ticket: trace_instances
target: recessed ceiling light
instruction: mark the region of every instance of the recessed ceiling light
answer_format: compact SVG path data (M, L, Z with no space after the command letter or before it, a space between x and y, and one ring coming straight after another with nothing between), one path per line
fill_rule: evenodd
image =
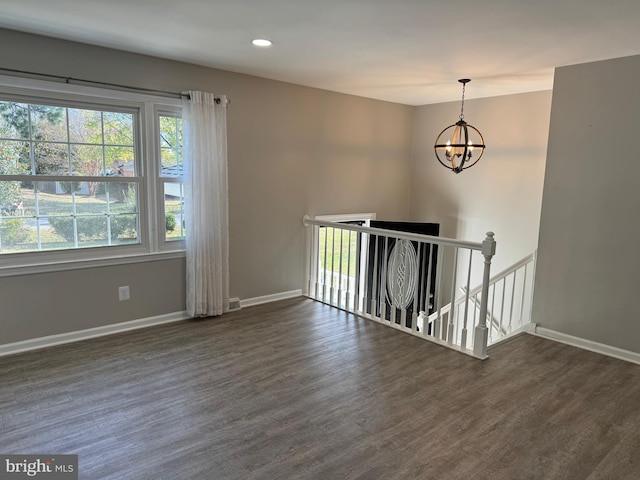
M256 46L263 47L267 47L271 46L273 42L267 39L263 39L260 38L252 40L252 44Z

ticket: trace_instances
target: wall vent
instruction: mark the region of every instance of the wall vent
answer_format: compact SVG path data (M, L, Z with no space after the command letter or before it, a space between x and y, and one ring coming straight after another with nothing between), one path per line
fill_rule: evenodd
M239 298L231 298L229 301L229 311L234 311L239 310L241 309L240 300Z

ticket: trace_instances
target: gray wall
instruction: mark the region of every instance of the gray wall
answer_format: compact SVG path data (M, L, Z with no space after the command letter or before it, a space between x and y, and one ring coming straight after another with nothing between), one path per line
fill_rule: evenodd
M640 55L600 62L557 68L552 105L549 143L540 228L538 265L536 275L533 320L542 327L635 352L640 352L640 326L637 300L640 226L638 221L640 162L636 144L640 130L640 91L634 86L640 73Z
M2 316L0 320L0 344L107 325L120 322L156 316L184 310L185 297L183 285L185 281L185 267L183 258L174 260L145 262L129 266L115 266L0 278L0 299L2 307ZM130 285L131 300L119 302L117 288L122 285Z
M412 107L351 96L161 59L4 30L0 30L0 66L171 91L198 89L228 95L232 102L228 114L231 295L243 299L303 288L305 230L302 224L302 215L375 211L379 218L407 220L409 212ZM184 260L172 260L56 273L0 278L0 344L184 310ZM117 285L130 285L132 300L123 303L117 301Z
M551 91L545 91L465 101L465 119L482 132L487 148L478 164L458 174L446 169L436 160L433 148L434 141L442 129L458 120L460 112L460 101L418 107L415 111L410 215L412 220L441 223L443 236L481 242L489 230L496 232L497 253L491 270L496 273L534 251L537 243L551 103ZM481 268L474 284L481 282ZM468 88L472 91L473 81Z

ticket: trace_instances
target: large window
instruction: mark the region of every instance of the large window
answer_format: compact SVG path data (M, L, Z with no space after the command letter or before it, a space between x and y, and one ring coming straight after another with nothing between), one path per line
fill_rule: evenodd
M136 152L134 126L137 122L137 114L133 112L76 108L11 101L0 101L0 108L0 231L0 253L11 253L110 245L140 242L138 222L138 186L141 178L136 175Z
M86 88L53 85L50 92L45 82L24 82L37 85L35 89L4 85L0 80L0 254L4 265L17 266L22 264L49 263L59 258L63 261L153 253L184 248L184 211L182 173L182 124L178 101L125 93Z

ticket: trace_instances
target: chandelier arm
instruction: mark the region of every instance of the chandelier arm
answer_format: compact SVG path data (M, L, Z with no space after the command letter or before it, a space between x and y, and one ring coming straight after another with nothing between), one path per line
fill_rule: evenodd
M464 140L463 145L464 143L464 149L462 153L462 159L459 166L460 170L464 169L464 166L466 162L470 156L470 153L468 149L468 142L469 137L467 124L466 122L462 122L461 121L464 134L463 136Z

